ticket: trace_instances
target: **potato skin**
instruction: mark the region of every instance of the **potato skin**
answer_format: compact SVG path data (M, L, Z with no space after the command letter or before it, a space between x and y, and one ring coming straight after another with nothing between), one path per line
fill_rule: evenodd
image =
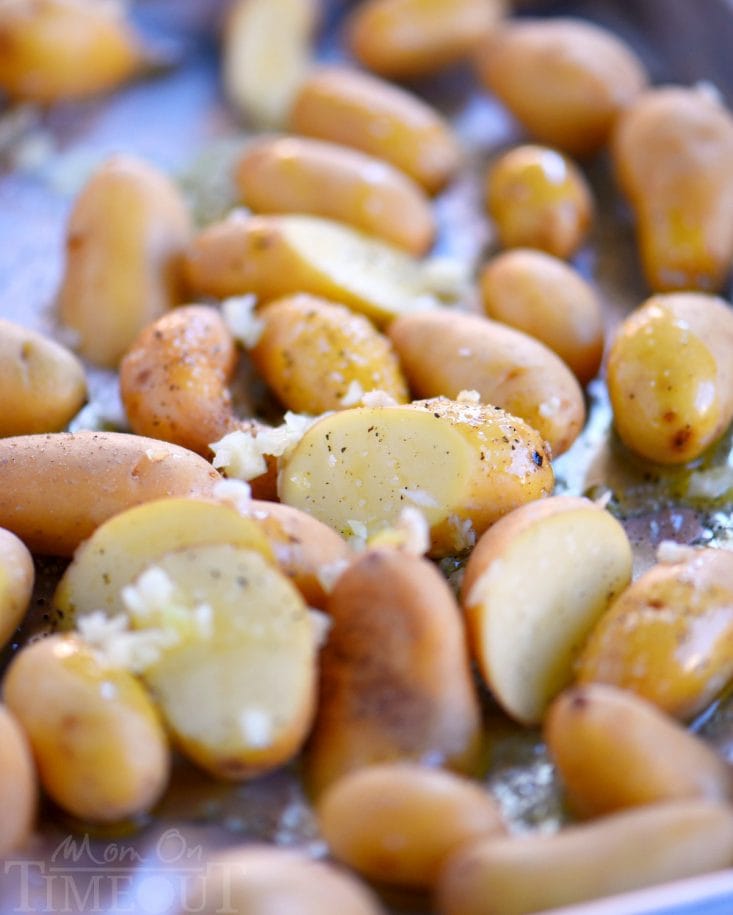
M366 233L378 237L416 256L424 255L432 244L436 229L429 199L418 184L388 162L346 147L313 139L291 136L257 141L247 147L235 167L235 180L243 203L256 213L308 213L345 222Z
M138 681L127 671L109 666L102 656L74 637L52 636L24 647L12 660L3 682L4 701L28 735L44 790L66 811L83 820L102 823L119 821L151 809L167 784L170 762L167 740L154 705Z
M645 278L653 291L695 290L714 292L721 290L733 264L733 226L729 215L733 206L733 115L707 93L696 88L666 87L645 91L620 118L613 135L612 152L614 167L619 184L635 212L638 244Z
M0 824L0 859L20 849L30 837L36 813L38 792L36 772L30 747L26 736L18 723L5 706L0 704L0 808L4 812Z
M585 407L581 388L569 368L550 350L540 342L519 331L478 315L443 309L434 311L404 315L393 321L388 331L411 389L419 397L443 396L455 399L462 390L477 390L483 403L501 407L535 428L550 446L554 457L567 450L580 433L585 420Z
M729 609L733 600L733 556L725 550L703 549L686 562L656 565L638 579L617 598L592 632L578 661L577 672L579 684L604 683L630 690L677 718L688 719L705 709L733 677L733 661L728 647L733 629L733 620L729 620Z
M307 783L316 795L345 774L378 762L427 759L460 771L471 771L477 762L480 736L480 712L471 677L460 614L448 586L434 567L425 560L388 548L370 550L359 556L338 579L325 608L333 623L321 655L320 700L305 762Z
M651 297L626 319L616 333L609 353L607 378L616 429L626 445L646 459L664 464L677 464L693 460L721 436L733 418L733 313L722 299L700 293L670 293Z
M117 155L108 160L91 177L75 201L67 227L65 272L56 302L60 321L78 335L78 353L101 367L114 368L142 328L177 302L180 296L180 262L191 233L190 219L180 192L167 177L145 161L129 156Z
M290 113L289 128L292 132L348 146L390 162L411 177L429 193L437 193L456 172L461 162L462 153L457 140L448 124L428 105L416 96L373 76L345 67L329 67L318 69L303 81Z
M52 339L15 323L0 318L0 401L3 405L0 414L0 436L61 431L86 401L87 389L84 367L72 353Z
M263 333L251 353L252 360L268 384L287 408L296 412L316 415L354 405L349 399L350 387L355 384L362 393L380 389L402 404L408 400L408 389L391 344L366 318L341 305L308 294L301 294L270 302L257 314L264 324Z
M221 477L204 459L183 448L144 437L112 432L79 432L13 437L0 440L0 472L4 485L0 489L0 525L12 531L35 553L68 556L108 517L134 505L167 495L209 495ZM16 497L21 491L24 495L22 502Z
M548 711L544 724L543 735L574 812L583 816L598 816L622 809L678 799L698 798L724 802L730 798L733 785L733 770L710 746L633 693L596 683L567 690L556 699Z
M578 272L558 258L538 250L518 248L500 254L487 263L481 272L480 287L483 307L487 316L533 336L554 351L573 371L581 384L585 384L598 374L604 347L604 323L601 303L594 289Z
M21 622L30 604L35 578L35 570L32 556L22 541L10 531L0 528L0 650L5 645Z
M478 57L477 63L479 78L506 106L535 139L576 156L590 155L606 144L616 119L646 85L647 77L642 64L631 50L610 32L589 22L568 18L556 17L552 19L508 20L495 29Z

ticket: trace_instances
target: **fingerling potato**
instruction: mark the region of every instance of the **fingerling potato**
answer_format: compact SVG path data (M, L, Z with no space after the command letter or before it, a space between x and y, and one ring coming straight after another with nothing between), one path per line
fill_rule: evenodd
M30 604L35 577L33 558L24 543L10 531L0 528L0 650L4 647L22 620Z
M23 847L29 839L36 814L38 789L35 767L27 738L19 724L4 705L0 705L0 809L4 810L0 824L0 857L5 857Z

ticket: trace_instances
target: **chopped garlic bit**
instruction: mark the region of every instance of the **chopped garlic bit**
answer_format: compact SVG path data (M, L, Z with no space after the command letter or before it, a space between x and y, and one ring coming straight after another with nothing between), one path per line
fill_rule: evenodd
M694 547L668 540L662 540L656 549L656 558L659 563L666 564L675 564L693 559L697 556L698 552Z
M320 648L326 643L333 621L331 617L321 611L309 607L309 617L311 621L316 646Z
M462 552L471 548L476 544L477 536L471 519L461 519L457 515L453 514L449 516L448 521L451 527L453 538L453 542L457 552Z
M213 489L213 497L217 500L231 505L242 514L248 513L252 496L252 491L250 485L243 480L235 479L223 479L216 483Z
M347 519L346 523L347 529L344 533L350 545L357 550L361 550L366 547L368 536L368 530L366 525L362 522L356 519Z
M325 563L317 569L316 576L319 583L326 593L330 593L338 580L350 563L348 559L340 559L329 563Z
M157 663L165 651L179 643L180 637L176 631L157 628L132 631L128 630L129 620L122 614L110 618L102 610L79 617L77 626L83 640L102 654L111 666L126 669L133 673L141 673Z
M461 390L456 399L458 403L481 404L481 397L479 392L475 390Z
M430 547L430 531L428 523L424 516L417 508L405 507L401 512L395 528L404 536L403 548L412 555L421 556L427 553Z
M166 573L156 565L145 570L139 577L136 584L124 587L121 594L123 602L132 615L142 618L163 611L170 604L173 599L175 588L174 583Z
M255 295L250 294L241 296L228 298L222 302L222 315L226 324L236 340L248 349L254 348L259 341L265 328L265 322L255 314L257 299Z
M252 706L244 710L239 717L240 732L247 745L255 749L264 749L272 744L273 736L273 724L271 715L266 710Z
M209 446L214 453L213 466L223 470L227 476L245 480L253 480L267 471L266 455L277 457L284 455L298 443L308 428L319 418L290 412L285 413L283 425L273 428L261 427L254 431L236 430Z
M687 496L691 498L708 499L719 499L733 488L733 468L728 465L694 472L690 475L687 485Z
M389 394L382 390L373 390L363 394L361 401L362 405L366 407L373 408L391 407L397 405L397 401Z
M410 489L403 487L400 491L403 496L415 505L426 508L436 508L439 504L438 500L431 494L424 490L417 488Z
M364 392L362 386L357 380L353 380L350 384L345 395L340 400L341 405L345 407L350 407L358 405L362 400L364 396Z

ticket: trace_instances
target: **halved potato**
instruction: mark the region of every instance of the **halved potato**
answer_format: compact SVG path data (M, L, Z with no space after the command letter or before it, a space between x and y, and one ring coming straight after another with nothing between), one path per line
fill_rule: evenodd
M90 538L80 546L56 589L53 602L62 619L63 628L71 628L81 616L97 611L113 616L124 611L119 592L159 555L173 550L205 543L228 543L258 551L271 560L272 552L266 537L256 522L243 516L232 506L211 500L182 498L167 498L152 501L117 514L99 527Z
M607 512L586 499L562 496L522 506L495 524L478 543L467 564L461 598L467 614L476 659L497 700L511 716L526 724L539 723L550 700L573 679L573 661L591 630L616 595L628 585L632 569L632 550L622 526Z

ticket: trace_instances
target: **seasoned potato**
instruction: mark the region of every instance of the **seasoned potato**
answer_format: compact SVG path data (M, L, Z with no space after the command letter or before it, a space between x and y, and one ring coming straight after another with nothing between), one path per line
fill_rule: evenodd
M466 58L478 49L504 12L505 3L501 0L413 0L367 0L356 8L347 21L347 39L354 56L366 67L386 77L401 79L425 75Z
M468 772L477 765L481 727L479 706L471 677L462 623L456 601L440 573L425 559L386 547L363 552L338 579L325 608L332 622L321 656L321 676L317 717L305 761L307 782L316 795L347 773L379 762L405 760L424 761Z
M170 763L168 745L156 709L138 681L125 670L109 664L105 657L75 637L56 635L26 646L13 658L3 681L4 701L29 738L43 788L60 807L82 820L103 823L119 821L150 810L167 784Z
M107 160L90 178L75 201L67 227L65 272L57 300L59 319L78 336L77 349L82 356L103 367L114 368L142 328L177 302L180 295L180 261L191 232L190 219L181 195L168 178L148 163L133 157L120 155Z
M399 406L353 408L332 414L312 425L282 464L279 481L280 500L301 509L342 533L353 533L362 526L367 537L395 524L404 506L413 505L423 513L430 528L433 555L455 554L466 547L493 522L519 504L550 494L554 480L549 457L540 436L517 418L492 407L438 398Z
M140 71L145 62L145 55L139 40L122 16L122 8L114 4L89 2L85 0L6 0L0 7L0 88L13 99L44 104L83 98L112 90Z
M86 401L87 389L84 368L77 358L64 347L47 337L15 323L0 319L0 400L2 407L0 414L0 436L61 431Z
M380 389L402 404L408 400L408 390L391 343L364 317L343 306L306 294L301 294L271 302L257 313L263 324L263 331L251 354L255 366L283 404L290 410L314 415L358 404L363 393Z
M205 456L212 454L209 445L236 427L228 385L234 370L237 356L233 337L217 310L208 306L190 305L166 314L143 329L122 360L120 367L120 393L130 425L135 433L173 442Z
M181 752L216 777L236 780L253 777L287 762L298 751L308 732L314 711L316 678L314 625L302 597L284 576L257 551L214 542L159 555L123 594L129 615L140 635L159 639L157 655L139 660L140 670Z
M733 601L733 554L723 550L703 549L687 560L655 566L639 578L617 598L593 631L578 662L578 678L581 683L601 682L631 690L675 717L686 719L705 709L733 677L733 660L728 647L733 629L733 617L729 611Z
M588 500L563 495L522 506L498 521L481 537L467 564L462 587L462 603L467 614L474 656L496 699L511 716L526 724L539 723L551 699L573 679L573 664L588 634L612 601L630 582L632 567L632 550L622 526L607 512Z
M703 873L730 866L733 861L733 813L729 807L701 801L677 801L619 813L589 824L568 828L555 835L537 834L511 838L491 838L467 845L450 858L440 877L437 908L440 915L518 915L572 904Z
M387 162L339 145L306 138L283 137L261 140L247 146L236 165L235 178L242 201L253 211L259 213L306 213L341 221L417 256L424 254L432 245L436 229L430 202L425 193L412 179Z
M0 472L3 482L0 492L0 525L15 533L35 553L68 556L108 518L127 508L164 496L208 496L221 477L203 458L183 448L145 437L113 432L83 432L22 436L0 439Z
M544 725L544 736L574 811L586 816L602 815L620 809L674 799L695 798L724 801L730 798L733 787L733 771L727 762L701 739L693 735L648 703L630 692L601 684L590 684L563 692L550 706Z
M635 211L641 261L648 284L655 291L688 290L719 291L723 286L733 263L733 221L729 218L733 204L733 116L710 93L694 88L669 87L651 90L641 95L619 121L613 139L613 160L620 185Z
M723 434L733 418L733 315L727 303L718 298L697 293L671 293L652 297L630 315L617 331L608 358L607 378L616 429L627 446L647 459L665 464L684 463L697 457Z
M33 559L25 544L10 531L0 528L0 650L7 643L22 620L29 606L33 589L35 574Z
M19 849L29 840L36 812L38 789L34 763L27 739L21 728L5 706L0 705L0 808L4 812L0 824L0 859Z
M397 352L403 370L413 393L420 397L443 396L455 398L463 390L477 390L483 403L499 407L519 417L538 431L550 447L553 457L567 450L580 433L585 420L585 407L582 390L569 368L547 347L524 333L477 315L443 309L417 314L405 315L392 322L388 332Z
M384 911L371 891L352 876L325 862L319 861L293 850L249 844L211 857L207 863L204 876L194 878L186 910L196 909L204 899L209 913L230 910L251 915L283 915L287 912L297 915L384 915Z
M505 829L498 804L482 785L450 773L407 763L387 763L361 769L339 780L323 793L317 808L320 831L329 845L331 854L368 878L379 882L426 888L433 885L446 858L462 844L491 835L504 833Z
M342 303L382 324L402 313L436 307L438 302L431 288L429 275L418 261L401 251L334 221L301 215L245 217L235 215L202 231L194 241L185 260L189 285L198 293L222 297L253 293L263 301L304 292Z
M303 81L294 101L289 120L289 129L293 132L354 148L389 162L411 177L431 194L439 191L456 172L462 160L462 152L457 139L449 126L435 110L415 95L380 79L346 67L320 68Z
M234 507L210 499L175 497L156 499L121 511L101 524L77 550L71 563L60 580L53 598L53 604L66 626L74 626L82 616L99 611L111 617L124 611L121 595L122 588L129 584L157 557L165 553L193 546L215 543L224 543L258 551L267 559L272 559L273 554L266 536L259 525L250 518L244 518Z
M313 33L318 20L319 0L237 0L232 5L224 27L223 42L223 80L227 97L253 127L260 128L280 127L284 124L292 100L311 63Z
M502 253L488 262L482 271L480 285L483 308L488 316L538 339L561 357L583 385L595 377L600 366L604 344L604 323L601 303L595 290L578 272L558 258L537 250L520 248Z
M585 241L593 214L593 201L590 189L581 171L561 153L546 147L526 145L513 148L504 154L492 165L488 174L486 188L486 206L494 222L501 246L509 248L516 247L538 248L560 258L570 258Z
M479 76L490 90L503 102L535 139L579 156L592 154L605 144L620 112L630 104L647 83L647 77L642 64L630 49L611 33L592 23L568 18L556 17L552 19L509 19L493 31L478 59Z

